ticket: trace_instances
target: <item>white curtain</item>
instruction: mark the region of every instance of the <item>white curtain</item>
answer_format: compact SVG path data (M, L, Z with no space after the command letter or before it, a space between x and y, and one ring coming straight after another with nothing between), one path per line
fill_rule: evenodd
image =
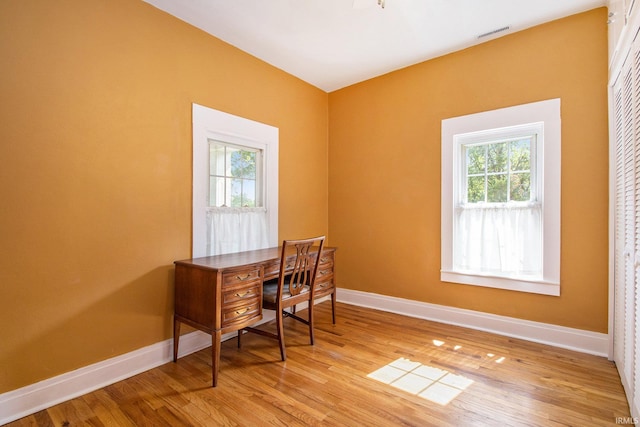
M462 272L470 272L498 276L529 276L533 279L542 277L542 210L540 202L526 205L468 205L456 208L456 218L454 228L454 270Z
M265 208L225 208L208 207L207 212L207 255L216 255L264 248L268 247L267 215Z

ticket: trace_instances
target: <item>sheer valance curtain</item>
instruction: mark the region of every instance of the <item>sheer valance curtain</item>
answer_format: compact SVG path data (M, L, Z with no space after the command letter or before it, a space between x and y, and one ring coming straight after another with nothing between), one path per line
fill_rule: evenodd
M540 203L516 204L505 204L486 205L476 204L460 206L455 209L456 217L454 235L454 269L461 272L468 271L495 276L529 276L533 279L542 277L542 208Z
M265 207L251 208L208 207L206 212L207 232L207 255L216 255L265 248L269 246L267 219L267 212Z

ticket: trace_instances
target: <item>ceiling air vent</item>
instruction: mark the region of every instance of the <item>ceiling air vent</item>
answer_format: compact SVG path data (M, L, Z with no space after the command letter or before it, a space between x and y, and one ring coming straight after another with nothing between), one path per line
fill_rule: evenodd
M497 33L505 31L510 29L510 26L504 26L506 27L499 28L483 34L478 35L477 38L479 39L493 35Z

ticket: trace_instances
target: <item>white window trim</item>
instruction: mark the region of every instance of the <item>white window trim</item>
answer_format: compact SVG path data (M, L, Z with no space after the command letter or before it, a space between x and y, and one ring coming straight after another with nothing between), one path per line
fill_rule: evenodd
M448 282L557 296L560 295L560 202L561 136L560 98L543 101L442 120L442 173L441 236L441 281ZM454 157L456 135L524 125L538 122L544 123L544 135L541 150L543 158L543 170L538 170L538 179L542 180L539 190L542 194L543 222L543 279L533 281L483 275L474 275L457 272L453 270L453 216L455 204L454 195L455 176Z
M192 109L193 141L193 213L192 258L206 256L207 241L206 212L208 208L209 158L209 139L241 145L263 150L265 166L265 175L263 185L264 208L267 212L269 246L278 246L278 180L279 132L278 128L227 113L199 105L194 103Z

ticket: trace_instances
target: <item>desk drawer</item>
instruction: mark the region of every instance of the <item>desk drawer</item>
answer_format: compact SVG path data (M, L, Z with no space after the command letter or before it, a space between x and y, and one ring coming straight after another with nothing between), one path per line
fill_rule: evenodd
M328 268L319 268L316 278L316 285L329 283L330 284L332 283L333 275L333 266L332 266Z
M321 283L316 283L316 287L315 290L314 295L319 296L324 296L325 294L329 294L333 292L334 288L334 285L332 281L329 281Z
M261 281L261 268L258 266L252 266L252 267L240 270L232 271L227 272L223 273L222 281L222 285L223 289L227 287L238 285L250 284Z
M323 252L322 256L321 256L316 279L315 295L320 297L332 293L335 287L334 280L334 252Z
M275 260L269 262L264 265L264 272L265 280L270 279L274 277L278 277L280 265L280 261L279 260Z
M316 278L315 291L316 294L327 292L334 288L333 273L333 267L329 268L319 270Z
M323 253L320 259L320 264L318 268L316 280L316 285L323 284L332 284L333 280L334 272L334 261L333 252L328 253Z
M334 253L332 252L327 252L323 251L323 252L320 259L320 264L319 268L322 269L322 268L330 265L332 269L333 268L334 258Z
M233 304L240 301L245 301L255 299L262 299L262 281L253 281L252 283L225 287L222 292L222 304Z
M245 301L238 304L229 304L222 307L222 329L226 328L234 324L238 324L242 323L246 324L251 323L252 319L259 319L262 317L261 300L262 299L254 298L251 300Z
M271 279L273 278L277 278L279 274L280 264L280 260L268 263L264 265L264 270L265 280ZM286 260L285 267L285 272L288 272L292 270L295 262L295 256L288 256Z

